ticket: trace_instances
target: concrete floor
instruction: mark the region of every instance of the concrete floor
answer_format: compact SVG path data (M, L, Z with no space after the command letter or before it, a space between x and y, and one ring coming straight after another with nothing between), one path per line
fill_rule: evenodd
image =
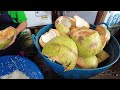
M116 63L107 70L106 71L99 74L93 77L89 78L90 79L120 79L120 58ZM63 79L60 77L55 73L54 72L51 68L47 65L46 64L40 57L38 54L34 59L33 61L37 64L43 74L46 80L47 79Z

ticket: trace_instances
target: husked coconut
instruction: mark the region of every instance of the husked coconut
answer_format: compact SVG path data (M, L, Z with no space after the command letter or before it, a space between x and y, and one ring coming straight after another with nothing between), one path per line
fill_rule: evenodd
M76 20L73 18L69 17L71 23L71 27L76 27Z
M78 56L78 52L77 47L75 43L72 39L67 36L58 36L54 38L47 43L46 44L43 48L42 51L42 53L53 61L57 61L58 63L62 64L65 70L65 71L74 69L74 67L75 67Z
M95 30L99 32L99 34L104 36L106 40L107 43L110 39L110 33L108 29L100 25L96 26L96 29Z
M98 61L96 56L91 56L89 57L78 57L77 64L78 65L82 68L87 69L91 69L99 67L98 66Z
M55 26L60 23L69 28L70 28L72 24L71 23L70 18L67 16L61 16L57 18L55 22Z
M88 57L96 55L101 49L100 46L101 48L101 40L100 36L98 32L94 30L77 30L79 31L74 32L71 38L74 40L78 48L78 50L79 56L84 57Z
M40 45L43 47L45 46L45 44L55 37L60 35L59 31L55 29L50 29L50 30L41 36L39 40Z
M71 28L70 37L74 34L73 33L79 30L92 30L87 28L88 27L82 26L84 27L75 27Z
M60 23L56 25L56 29L60 32L61 35L68 35L68 37L70 33L70 29L64 25Z
M75 14L74 18L76 21L76 27L83 27L84 26L88 28L90 27L87 21L86 21L80 17L76 15Z
M57 18L55 22L55 26L58 31L62 34L69 35L70 31L70 29L72 25L70 18L67 16L61 16Z

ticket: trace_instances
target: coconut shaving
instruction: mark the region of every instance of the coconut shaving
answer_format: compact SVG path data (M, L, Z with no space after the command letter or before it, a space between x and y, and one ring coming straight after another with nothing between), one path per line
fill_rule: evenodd
M22 72L18 70L15 70L15 71L9 74L5 75L1 77L0 78L1 79L30 79L27 75Z

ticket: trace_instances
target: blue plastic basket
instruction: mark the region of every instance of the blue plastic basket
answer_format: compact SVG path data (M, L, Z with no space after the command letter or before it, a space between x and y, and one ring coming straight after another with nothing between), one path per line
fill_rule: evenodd
M72 70L64 72L64 70L63 66L57 63L53 62L50 60L45 56L41 53L41 49L42 49L38 42L39 42L39 39L41 35L42 35L49 30L49 29L54 27L54 24L50 24L48 25L47 25L40 30L35 37L34 33L33 35L32 33L32 38L35 45L40 55L47 64L48 65L59 75L64 78L73 79L87 79L96 75L108 69L109 68L119 59L120 55L120 47L118 42L115 37L111 35L111 38L109 42L106 46L104 50L108 52L110 56L106 61L102 62L98 68L94 69L83 69L75 68ZM96 26L95 25L91 25L90 24L91 28L95 29ZM102 24L104 24L103 22Z
M44 77L40 70L36 65L36 64L32 62L32 61L27 58L20 56L16 56L13 55L9 56L4 56L0 57L0 77L10 73L16 70L18 70L22 72L27 75L30 79L44 79Z

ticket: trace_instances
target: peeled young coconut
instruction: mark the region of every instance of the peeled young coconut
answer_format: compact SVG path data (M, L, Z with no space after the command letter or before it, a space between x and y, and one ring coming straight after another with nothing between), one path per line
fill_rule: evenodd
M70 28L72 24L71 23L70 18L67 16L61 16L57 18L55 22L55 26L60 23L64 25L69 28Z
M99 35L103 35L105 38L107 43L110 39L110 33L108 29L100 25L99 25L97 26L96 27L96 31L97 31L101 34Z
M58 30L54 29L50 29L50 30L41 36L39 40L40 45L43 47L45 46L45 44L55 37L58 36L60 36L60 34Z
M96 55L101 49L101 40L100 36L98 32L94 30L77 30L79 31L74 32L71 38L73 39L76 44L78 48L78 50L79 56L84 57L88 57Z
M88 57L82 58L84 57L78 57L77 64L79 66L82 68L87 69L91 69L99 67L98 66L98 61L96 56L90 56L92 57Z
M72 39L67 36L63 35L65 36L58 36L49 41L43 48L42 51L42 53L53 61L57 61L58 63L62 64L65 70L65 71L74 69L75 66L77 61L78 56L78 52L77 47L75 43Z
M76 27L76 20L73 18L69 17L71 23L71 27Z
M87 28L88 27L82 26L84 27L80 27L72 28L70 34L70 38L73 34L73 33L79 30L92 30Z
M57 18L55 22L55 26L58 31L62 34L67 35L69 35L70 31L70 29L72 25L70 18L67 16L61 16Z
M15 28L13 27L8 27L5 29L0 31L0 50L8 46L14 37L14 36L16 32L15 33Z
M84 26L88 28L90 27L88 22L83 19L80 17L76 15L75 14L74 18L76 21L76 27L83 27Z

